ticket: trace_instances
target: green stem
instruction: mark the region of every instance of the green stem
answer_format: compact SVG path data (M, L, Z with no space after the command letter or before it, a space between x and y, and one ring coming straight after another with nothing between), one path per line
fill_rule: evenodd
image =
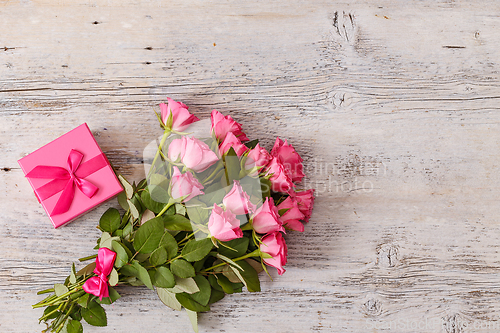
M165 143L171 132L171 130L167 129L165 129L162 139L157 150L154 158L150 169L148 173L148 177L146 178L149 178L152 172L156 162L163 148L163 146Z
M176 203L174 202L170 202L161 210L163 211L159 211L161 212L157 214L156 217L158 217L162 215L174 204Z
M86 257L80 258L78 260L81 262L97 258L97 254L89 256Z
M65 322L68 317L73 309L75 305L73 302L63 318L61 323L57 329L56 332L57 333L61 331L63 329L64 325Z
M231 259L235 262L246 259L252 257L261 257L261 253L260 249L257 249L252 252L244 255L240 257L233 259ZM218 264L203 270L200 272L207 272L214 269L225 265L229 263L225 262L224 262L219 264Z
M57 305L63 302L65 298L76 292L80 291L82 287L86 280L82 281L80 281L80 282L73 286L69 287L70 290L64 294L60 296L56 296L55 298L48 300L44 302L43 301L34 305L32 305L32 308L36 308L53 305Z
M37 295L40 295L48 293L54 292L54 288L51 288L37 292Z

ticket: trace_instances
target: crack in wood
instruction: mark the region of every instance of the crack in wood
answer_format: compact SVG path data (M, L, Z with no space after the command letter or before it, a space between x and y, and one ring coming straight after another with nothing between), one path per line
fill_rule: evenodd
M355 23L354 22L354 15L350 13L336 11L333 15L333 26L336 30L337 34L344 38L347 42L351 42L354 38Z

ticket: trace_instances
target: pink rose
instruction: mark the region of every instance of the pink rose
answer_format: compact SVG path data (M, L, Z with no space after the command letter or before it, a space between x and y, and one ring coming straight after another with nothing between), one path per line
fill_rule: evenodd
M243 233L240 227L240 221L235 217L237 216L230 211L225 211L221 208L215 204L209 219L208 228L211 236L221 241L228 241L239 238L243 237Z
M302 162L303 160L295 150L292 145L289 145L286 140L282 141L278 136L271 151L271 155L276 157L280 156L282 163L289 172L290 172L291 178L293 182L300 182L304 176Z
M280 212L283 209L287 209L287 211L281 215L281 220L286 228L302 232L304 231L304 225L299 221L304 219L305 215L301 212L295 199L289 196L281 203L277 207Z
M223 199L223 203L226 209L237 215L241 215L250 213L256 211L256 206L250 202L250 199L248 195L242 188L238 180L234 180L234 184L231 190L226 195Z
M286 271L282 266L286 265L287 261L287 247L284 239L281 233L276 232L271 234L267 235L262 238L260 248L261 252L267 253L273 257L271 258L263 258L264 263L270 266L277 268L279 276L281 275Z
M173 169L173 174L170 183L171 197L174 199L178 199L183 198L181 202L186 202L198 195L205 194L200 190L204 188L195 177L189 172L182 174L181 173L178 168L174 166Z
M314 203L314 189L309 189L309 190L297 192L291 191L289 192L290 196L294 198L296 200L298 207L300 210L304 215L304 221L307 223L310 219Z
M241 143L240 139L238 139L232 132L228 132L223 142L220 144L219 149L221 155L223 155L227 153L231 147L234 149L238 157L240 157L249 149L245 145Z
M167 98L168 104L162 103L160 104L161 116L162 123L166 126L166 123L171 112L173 121L171 129L175 131L181 132L187 128L190 124L199 120L197 117L189 113L187 106L181 102L177 102L171 99L172 98Z
M218 159L217 155L211 150L207 144L195 138L183 136L179 139L176 139L171 142L168 149L168 158L173 161L180 160L186 167L195 171L196 172L202 172L219 160Z
M262 148L258 143L253 149L248 152L247 158L244 165L245 169L246 170L250 170L254 168L260 169L261 168L266 165L267 165L271 158L271 157L265 148Z
M275 192L280 192L285 193L289 191L293 188L293 183L290 176L289 171L285 168L281 162L280 157L274 156L268 164L266 168L266 175L272 175L269 179L271 183L271 189Z
M252 225L254 230L258 233L265 234L277 231L285 231L282 225L282 221L280 219L277 207L275 206L274 201L272 197L268 197L262 205L256 210L254 215L252 218Z
M219 111L213 110L211 114L211 131L219 141L223 141L226 137L227 133L232 133L242 141L250 141L242 131L242 125L238 123L230 116L226 116L222 115Z

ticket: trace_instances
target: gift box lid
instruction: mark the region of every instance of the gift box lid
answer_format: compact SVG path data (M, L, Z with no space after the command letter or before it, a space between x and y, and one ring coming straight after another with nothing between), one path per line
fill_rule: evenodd
M18 162L53 224L57 228L72 221L93 208L123 191L122 187L106 157L102 152L86 123L81 125L19 160ZM60 209L65 206L63 202L67 203L69 208ZM66 209L68 210L60 213L57 212Z

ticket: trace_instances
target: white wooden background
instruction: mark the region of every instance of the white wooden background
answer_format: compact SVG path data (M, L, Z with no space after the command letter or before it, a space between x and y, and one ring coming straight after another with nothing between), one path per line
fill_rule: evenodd
M269 149L277 135L290 140L302 156L309 176L304 186L318 189L314 214L303 234L288 233L289 256L286 274L271 280L263 275L262 293L231 295L213 306L211 312L200 316L200 332L498 332L500 328L500 178L498 168L500 164L500 1L423 0L419 1L302 1L298 0L262 1L19 0L0 0L0 332L37 332L44 328L36 322L42 311L30 307L42 298L34 293L64 279L77 258L92 254L100 215L117 201L109 202L67 226L54 231L15 161L85 121L117 170L134 181L143 177L142 148L161 133L152 110L168 96L188 104L198 117L207 118L213 107L243 123L248 136L260 139ZM167 309L147 288L121 288L122 299L107 308L108 328L85 327L86 332L190 332L187 315Z

